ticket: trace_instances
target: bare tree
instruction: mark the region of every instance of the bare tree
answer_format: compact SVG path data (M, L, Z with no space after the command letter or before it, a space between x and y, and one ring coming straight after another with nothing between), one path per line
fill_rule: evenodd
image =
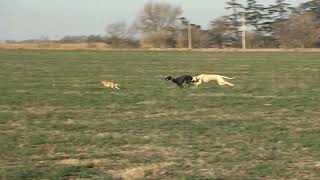
M187 34L185 33L179 33L176 37L176 47L179 48L184 48L188 47L188 41Z
M152 1L145 4L143 9L139 14L136 20L136 28L143 32L156 32L170 28L175 26L177 19L182 13L183 12L181 7L162 2L154 2Z
M191 24L190 23L192 48L207 48L208 46L208 30L203 30L200 25ZM187 48L188 46L188 23L181 22L183 23L181 27L179 28L175 37L176 47L181 48Z
M128 26L125 22L119 21L121 22L116 22L111 24L107 26L105 30L107 34L106 42L112 47L115 48L126 48L137 47L139 46L139 42L135 39L135 32L132 27L133 26Z
M160 48L176 47L175 37L175 33L177 20L182 13L182 8L179 6L175 6L167 3L161 2L156 2L150 1L144 5L144 7L138 15L136 19L135 25L136 29L140 32L143 38L142 42L144 47L162 47Z
M301 10L303 10L305 12L312 12L316 15L318 22L320 19L320 1L318 0L312 0L308 1L304 3L303 2L300 6Z
M297 46L303 48L310 48L314 46L317 41L319 41L320 31L319 27L320 23L316 21L316 17L315 14L311 13L304 13L304 14L297 16L293 16L290 18L291 30L292 38Z
M125 22L121 21L120 22L116 22L111 24L107 26L105 30L106 30L107 36L111 37L115 37L121 39L123 39L127 37L128 35L128 31L127 24Z
M208 31L204 30L202 30L200 25L196 26L198 25L193 25L192 28L192 43L194 48L207 48L208 46Z
M87 38L87 42L88 44L92 43L103 42L104 41L102 37L99 35L89 35Z
M152 32L148 33L144 35L143 40L143 46L146 47L160 48L164 48L173 47L169 45L172 44L172 39L173 41L172 35L170 31L168 31L162 30L164 31Z
M273 28L275 33L274 34L275 38L279 41L281 47L292 48L309 48L314 46L319 40L320 29L319 28L319 23L316 23L316 16L312 13L305 13L297 15L293 15L286 21L282 21L274 23Z
M263 36L260 32L251 31L247 31L249 32L246 32L246 42L247 48L262 48L267 46L264 43L264 39L267 37Z

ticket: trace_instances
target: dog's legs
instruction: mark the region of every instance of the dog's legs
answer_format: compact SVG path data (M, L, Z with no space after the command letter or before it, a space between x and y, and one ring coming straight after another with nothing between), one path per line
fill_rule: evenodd
M222 83L225 85L234 86L234 84L228 82L222 78Z
M189 88L191 85L190 81L186 81L186 85L187 83Z
M227 82L225 82L226 84L230 86L234 86L234 84Z
M178 83L175 83L179 86L180 90L183 88L184 88L182 84Z
M219 80L217 81L220 86L225 85L233 86L235 85L224 80Z
M223 81L219 80L217 80L217 81L220 86L225 85L225 83Z
M200 85L201 84L200 80L199 82L195 84L196 87Z
M120 90L120 87L119 89L118 84L116 84L115 87L117 90Z

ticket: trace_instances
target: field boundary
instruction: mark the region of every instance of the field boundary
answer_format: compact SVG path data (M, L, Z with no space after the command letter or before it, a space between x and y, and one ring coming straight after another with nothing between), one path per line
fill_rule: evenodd
M299 48L287 49L281 48L277 49L273 48L249 49L230 48L221 49L217 48L203 48L199 49L177 48L148 48L126 49L116 49L108 47L105 43L9 43L11 44L4 43L0 43L0 49L35 49L58 50L91 50L114 51L189 51L212 52L292 52L296 51L303 52L320 52L320 48Z

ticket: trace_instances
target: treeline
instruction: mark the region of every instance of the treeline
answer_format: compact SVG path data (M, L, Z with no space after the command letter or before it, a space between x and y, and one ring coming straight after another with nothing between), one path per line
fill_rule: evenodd
M245 18L245 24L246 44L248 48L311 48L320 47L320 0L312 0L294 7L284 0L276 0L274 4L266 6L255 0L247 0L244 4L237 0L228 0L226 8L229 14L217 18L210 22L210 28L204 30L201 26L193 24L185 18L181 18L183 12L182 7L164 3L152 2L146 3L133 24L129 26L124 22L113 23L106 27L107 37L107 42L112 47L118 48L125 47L132 47L132 44L145 47L164 48L184 48L188 47L188 35L187 31L188 23L191 23L192 45L193 48L207 48L214 47L219 48L232 47L237 48L241 46L243 26L242 22Z
M241 17L245 17L247 26L246 33L246 41L249 48L280 48L278 47L287 48L305 48L320 47L320 0L313 0L303 3L296 7L294 7L282 0L276 0L275 4L267 6L260 4L255 0L247 0L245 4L241 4L236 0L229 0L227 3L227 9L231 11L229 15L221 17L211 22L212 27L211 31L213 43L221 46L225 43L231 43L236 47L240 46L241 32Z
M131 25L126 22L116 22L108 25L105 30L106 36L95 35L85 36L65 36L57 42L64 43L89 43L102 42L113 48L137 48L141 47L162 48L188 48L188 26L191 33L190 37L193 48L223 48L230 47L237 48L241 47L243 27L243 23L245 19L245 40L247 48L320 48L320 0L313 0L306 2L294 7L284 0L275 0L275 3L267 6L262 4L255 0L246 0L245 4L237 0L227 0L226 5L227 15L216 18L209 22L210 26L205 29L198 25L194 24L187 19L182 17L183 11L182 7L162 2L151 1L145 4L141 11L137 15L134 22ZM38 42L49 41L48 38L41 38ZM31 40L34 42L38 40Z

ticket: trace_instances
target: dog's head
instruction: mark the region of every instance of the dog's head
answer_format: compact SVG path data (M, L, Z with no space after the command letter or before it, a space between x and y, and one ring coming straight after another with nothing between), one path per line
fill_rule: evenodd
M173 79L171 78L173 77L169 76L165 78L165 80L170 81Z
M191 81L192 82L198 82L199 80L199 78L195 77L193 77Z

